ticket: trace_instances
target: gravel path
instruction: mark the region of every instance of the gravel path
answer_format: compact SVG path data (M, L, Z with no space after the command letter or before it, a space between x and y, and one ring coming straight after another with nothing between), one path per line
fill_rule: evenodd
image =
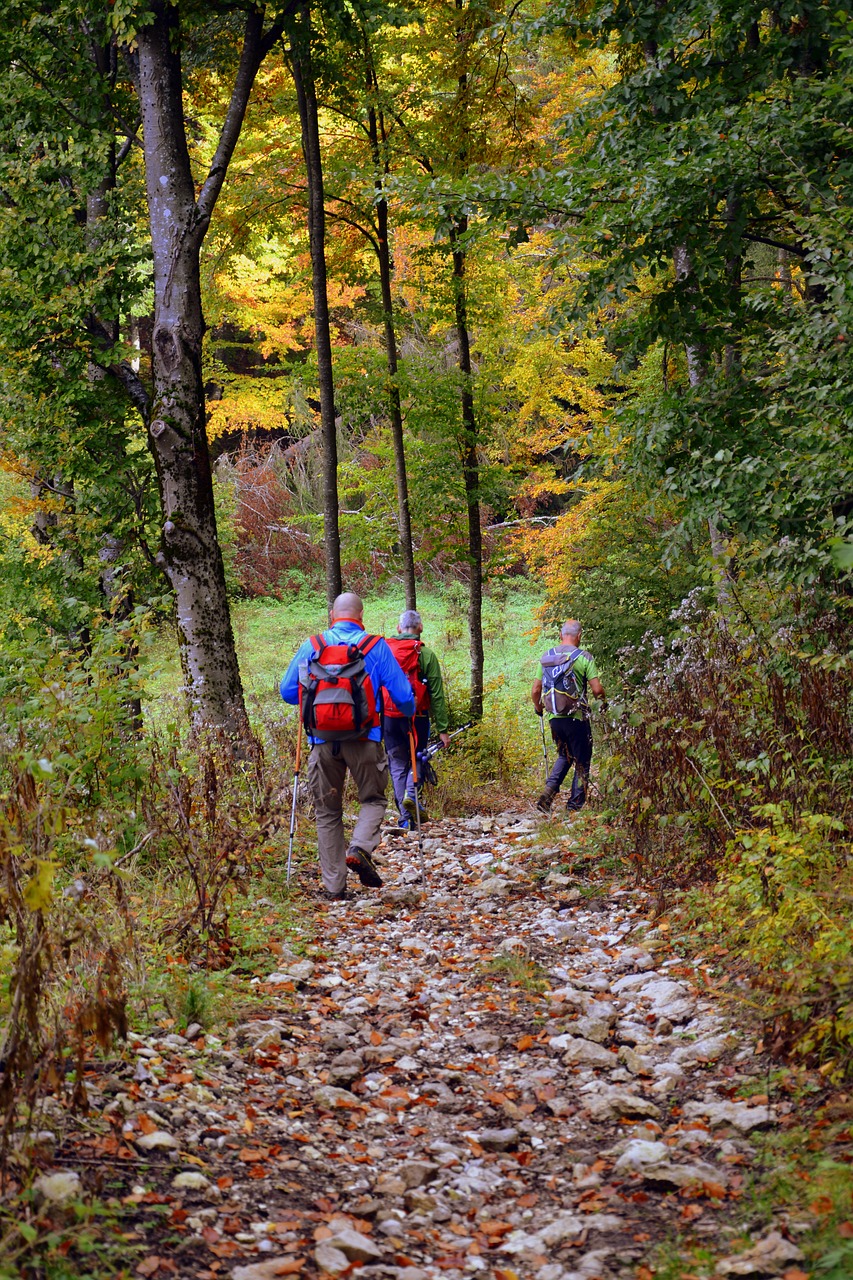
M265 986L271 1017L241 1025L230 1042L171 1035L135 1043L134 1084L116 1080L105 1113L120 1143L116 1163L125 1181L125 1202L158 1217L145 1274L258 1280L280 1275L339 1275L358 1263L358 1276L406 1280L469 1277L583 1280L644 1277L644 1260L661 1239L706 1240L720 1257L733 1233L729 1223L754 1155L749 1133L775 1123L748 1033L729 1033L706 968L686 966L651 925L644 895L606 884L597 900L583 884L544 869L564 859L565 828L509 812L498 817L429 824L423 840L430 869L427 893L417 882L417 845L412 837L389 837L378 853L387 888L321 908L311 958L286 953ZM761 1274L780 1275L800 1257L796 1246L766 1223ZM718 1274L747 1275L750 1252L741 1247ZM121 1169L123 1153L134 1158L133 1171Z

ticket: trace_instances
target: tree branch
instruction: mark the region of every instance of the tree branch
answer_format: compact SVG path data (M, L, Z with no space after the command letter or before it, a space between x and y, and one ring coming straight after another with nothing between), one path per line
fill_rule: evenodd
M219 142L206 179L198 196L197 207L199 222L206 226L209 222L222 187L232 155L239 137L248 103L258 70L263 59L284 31L283 21L276 22L265 36L263 32L263 10L250 9L247 13L242 52Z

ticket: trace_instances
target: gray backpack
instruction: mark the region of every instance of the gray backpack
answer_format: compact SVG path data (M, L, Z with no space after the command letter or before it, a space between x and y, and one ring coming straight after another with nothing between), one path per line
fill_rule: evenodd
M575 664L580 655L588 656L584 650L578 648L568 651L564 647L558 646L550 650L541 657L542 675L542 702L545 709L551 716L563 716L588 711L587 692L587 680L584 675L579 681L574 671Z

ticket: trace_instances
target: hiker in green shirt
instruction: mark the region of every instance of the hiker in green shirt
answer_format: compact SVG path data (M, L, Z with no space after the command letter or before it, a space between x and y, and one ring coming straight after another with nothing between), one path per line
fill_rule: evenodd
M387 643L411 684L416 705L413 722L403 717L391 699L385 694L383 709L384 739L402 829L409 829L410 823L417 815L415 787L411 771L411 755L408 726L413 725L418 753L425 751L429 739L431 718L443 745L447 746L449 721L447 704L438 657L421 640L423 625L421 616L416 610L406 610L401 614L396 636L388 637ZM420 820L426 820L427 816L421 803Z
M606 705L606 696L594 659L588 651L580 648L581 623L572 619L564 624L561 631L561 643L544 654L541 660L542 676L533 682L531 696L537 715L548 713L552 738L557 746L557 757L546 782L544 791L534 803L541 812L548 813L553 801L573 765L574 769L571 791L566 807L569 812L579 810L586 800L586 787L592 756L593 742L589 716L588 691L601 701L603 709Z

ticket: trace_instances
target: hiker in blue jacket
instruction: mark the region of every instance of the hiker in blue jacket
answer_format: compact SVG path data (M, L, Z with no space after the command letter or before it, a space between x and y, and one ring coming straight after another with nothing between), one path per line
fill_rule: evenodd
M353 869L364 885L381 888L382 882L371 856L379 841L380 828L385 813L388 770L378 713L362 735L338 741L326 740L308 733L311 749L308 762L308 776L314 799L320 869L326 897L337 901L349 898L346 888L347 868ZM379 708L384 688L404 715L411 717L416 709L411 686L383 637L367 637L363 623L363 602L356 594L349 592L338 595L330 611L331 626L319 637L325 646L361 644L364 664ZM292 705L299 705L300 674L319 653L310 638L300 646L279 686L282 698ZM358 791L360 810L351 841L347 848L343 822L343 794L347 769L351 773Z

